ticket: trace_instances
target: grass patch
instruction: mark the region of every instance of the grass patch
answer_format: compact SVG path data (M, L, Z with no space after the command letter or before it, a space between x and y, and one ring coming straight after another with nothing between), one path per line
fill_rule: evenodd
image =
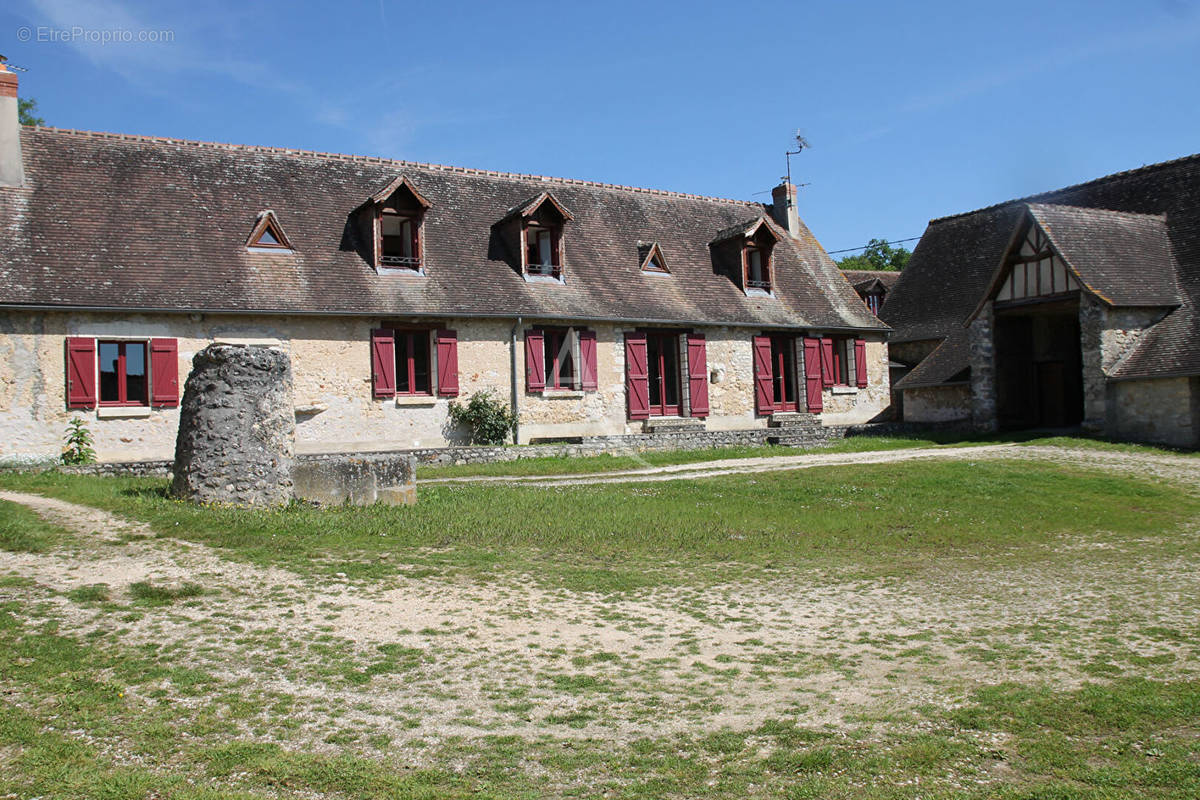
M161 606L171 604L178 600L199 597L206 593L205 588L198 584L187 582L177 585L156 585L147 581L132 583L129 588L129 593L134 600L145 605L154 606Z
M33 511L22 505L0 499L0 549L12 552L42 553L61 545L72 537L68 531L45 521Z
M815 448L798 448L773 445L724 447L694 450L668 451L649 451L633 455L598 454L593 456L571 457L566 456L521 458L514 461L440 466L418 466L417 480L457 477L484 476L571 475L642 469L653 467L688 464L723 459L764 458L821 453L859 452L924 447L959 441L957 436L929 435L905 437L853 437Z
M0 485L40 492L131 516L170 536L209 545L234 558L319 575L343 573L351 580L371 580L416 568L481 580L499 580L515 571L533 575L545 585L611 594L667 583L702 583L746 570L802 565L870 575L900 575L923 568L934 557L1045 556L1045 547L1070 536L1153 536L1169 542L1169 531L1200 513L1200 500L1171 485L1057 464L1009 460L928 462L915 469L909 464L857 465L634 485L598 485L563 487L451 485L423 487L417 506L316 509L299 504L278 510L209 509L167 499L160 480L63 475L56 473L0 475Z

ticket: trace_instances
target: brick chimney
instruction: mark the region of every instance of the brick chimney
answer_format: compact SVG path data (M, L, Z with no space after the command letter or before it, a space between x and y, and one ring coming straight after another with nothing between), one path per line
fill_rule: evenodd
M17 75L5 66L3 57L0 55L0 187L18 187L24 185L25 179L20 142L20 129L17 98L18 82Z
M771 207L771 213L775 222L787 230L793 238L798 238L800 231L800 221L796 202L797 198L797 186L784 182L772 189L773 203Z

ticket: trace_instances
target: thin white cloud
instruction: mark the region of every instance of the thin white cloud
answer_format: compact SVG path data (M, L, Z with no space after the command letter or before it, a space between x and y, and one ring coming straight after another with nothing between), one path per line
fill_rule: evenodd
M1153 48L1168 48L1200 41L1200 20L1194 18L1181 25L1183 20L1176 18L1169 24L1102 37L1087 43L1071 46L1053 42L1046 46L1043 55L1033 58L1014 49L1012 57L1016 65L980 75L928 94L913 97L899 108L900 113L918 113L954 104L1043 73L1110 56Z

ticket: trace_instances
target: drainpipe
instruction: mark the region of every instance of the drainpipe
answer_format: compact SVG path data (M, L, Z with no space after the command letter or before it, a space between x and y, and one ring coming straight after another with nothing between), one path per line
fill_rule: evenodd
M511 399L514 416L513 435L515 444L519 443L520 392L518 386L518 333L522 326L522 318L518 317L511 333L510 363L511 367L510 383L511 389Z

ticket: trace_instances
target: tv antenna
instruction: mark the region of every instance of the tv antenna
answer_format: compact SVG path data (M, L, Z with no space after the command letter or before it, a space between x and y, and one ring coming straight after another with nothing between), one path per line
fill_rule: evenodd
M799 154L812 146L804 137L798 129L794 135L794 141L797 148L795 151L785 151L786 168L786 182L791 185L790 156Z

